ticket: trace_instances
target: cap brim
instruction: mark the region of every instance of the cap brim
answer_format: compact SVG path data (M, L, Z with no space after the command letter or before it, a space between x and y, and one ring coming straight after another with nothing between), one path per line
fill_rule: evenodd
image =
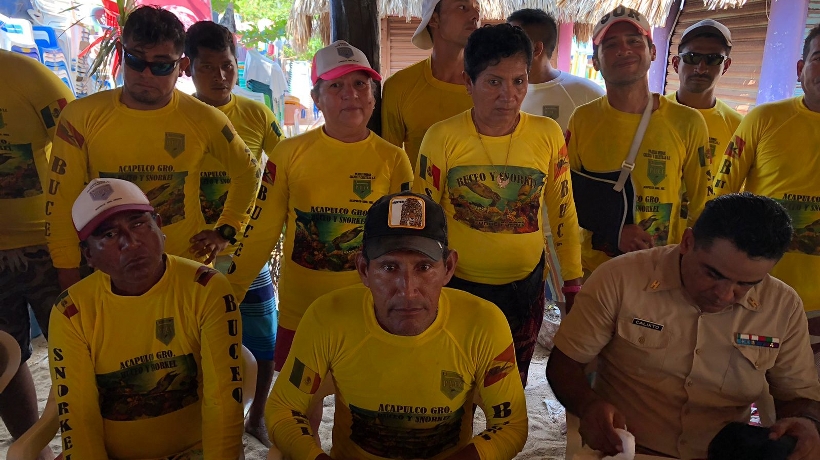
M396 236L386 236L374 238L365 242L365 254L369 260L373 260L390 252L405 250L421 253L436 261L441 260L442 256L443 246L441 242L427 237L410 235L398 235Z
M413 45L420 49L427 50L431 49L433 46L432 38L427 30L428 25L436 6L440 2L435 2L424 14L420 23L413 35L411 41Z
M381 81L382 79L381 75L372 68L356 64L349 64L337 67L319 76L313 81L314 86L319 79L326 80L330 80L341 77L349 73L357 71L363 71L369 75L374 81Z
M623 22L627 22L631 24L644 36L650 36L649 32L644 29L640 24L631 19L624 17L625 18L617 19L613 20L602 29L593 37L593 45L599 45L606 34L609 28L618 23Z
M126 205L117 206L109 208L93 218L81 229L77 229L79 240L81 241L85 241L101 223L114 214L127 211L135 211L154 212L154 208L150 205L136 204L124 204Z

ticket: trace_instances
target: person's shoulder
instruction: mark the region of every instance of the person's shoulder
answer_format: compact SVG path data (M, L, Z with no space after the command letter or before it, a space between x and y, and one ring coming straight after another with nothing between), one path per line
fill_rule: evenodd
M574 90L588 91L589 93L593 93L597 96L601 96L605 94L605 90L596 83L588 78L577 76L567 72L562 72L560 84L566 88L571 88Z
M276 146L275 150L283 150L294 151L301 148L310 146L322 139L322 128L316 128L297 135L295 136L282 139Z
M464 131L464 127L470 122L470 114L471 108L465 111L435 123L428 129L427 134L433 133L438 135L445 134L460 134Z
M229 286L227 280L223 274L216 270L199 262L177 256L167 255L167 265L166 269L171 277L175 279L176 286L186 288L197 289Z
M585 119L588 118L597 118L607 111L608 101L605 95L591 101L576 107L573 113L573 118Z
M400 88L415 84L423 75L426 66L429 66L429 59L424 59L410 66L398 71L386 79L384 83L385 91L389 88Z
M789 98L778 101L764 103L753 108L748 112L744 119L748 123L760 122L764 123L771 122L781 122L794 116L800 112L800 106L802 103L802 96Z
M360 323L364 321L361 318L363 310L362 306L364 299L368 294L369 290L361 283L335 290L321 296L315 300L310 307L316 317L331 324L343 321L345 322L354 321Z
M535 131L538 132L544 136L553 138L557 136L563 144L564 136L559 124L551 118L527 113L523 111L519 113L521 117L520 121L527 130L531 132Z
M630 252L606 261L597 268L593 273L608 274L617 278L626 278L649 277L654 270L661 268L663 263L669 260L673 253L679 253L679 248L677 244L673 244L639 251Z
M773 307L777 308L778 315L787 313L784 310L790 309L796 311L803 311L802 301L798 294L793 288L783 281L771 275L767 275L764 279L753 288L753 292L749 296L756 296L758 301L762 304L769 304Z
M62 292L55 300L55 309L64 315L68 319L73 320L83 312L87 315L96 311L98 307L101 293L109 279L106 275L99 271L95 272L82 279Z
M191 95L175 89L178 99L177 110L185 116L197 123L211 123L223 125L228 121L227 116L220 110L203 102Z
M657 111L663 118L670 129L676 130L683 139L691 139L690 135L704 137L708 137L708 129L705 118L700 111L664 97L659 97L659 108Z
M401 148L387 141L374 133L371 133L370 137L370 141L374 149L381 154L388 157L393 157L402 155L406 155L405 151Z
M115 106L113 99L121 92L121 89L113 89L98 92L69 102L60 114L61 119L65 117L75 117L92 112L109 112L114 110Z
M440 295L445 298L449 306L449 316L451 323L454 319L459 324L469 321L472 324L477 324L492 325L500 318L502 324L506 324L503 314L499 308L493 303L465 291L453 288L443 287Z

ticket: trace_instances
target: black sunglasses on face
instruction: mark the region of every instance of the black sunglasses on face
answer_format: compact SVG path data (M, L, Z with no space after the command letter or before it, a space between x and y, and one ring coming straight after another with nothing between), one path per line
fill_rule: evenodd
M688 52L679 54L679 56L684 63L690 65L699 65L704 58L706 59L706 66L716 66L722 64L727 57L727 56L720 54L704 54L692 52Z
M130 52L123 46L124 63L130 68L138 72L143 72L146 67L148 67L154 76L166 76L172 73L176 68L181 58L171 62L150 62L140 58Z

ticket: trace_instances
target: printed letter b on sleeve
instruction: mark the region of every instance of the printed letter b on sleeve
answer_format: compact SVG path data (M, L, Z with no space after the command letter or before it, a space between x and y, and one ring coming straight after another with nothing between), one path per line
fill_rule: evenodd
M515 365L515 351L512 342L506 349L493 359L484 377L484 387L490 386L501 380L514 371Z
M321 380L319 374L307 366L297 358L295 358L293 367L288 381L295 386L301 391L307 394L313 394L318 390Z

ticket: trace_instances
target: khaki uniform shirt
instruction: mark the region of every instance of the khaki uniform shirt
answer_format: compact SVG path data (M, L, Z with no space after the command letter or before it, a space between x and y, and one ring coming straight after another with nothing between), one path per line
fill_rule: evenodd
M749 421L750 406L764 390L764 380L768 381L773 398L786 401L801 398L820 400L820 388L811 353L806 319L799 296L783 282L768 276L749 291L742 301L719 313L703 313L685 296L680 279L679 250L677 244L623 255L603 265L595 271L579 294L571 313L563 322L555 338L555 346L575 361L586 363L598 356L600 361L594 391L613 405L625 416L628 430L635 435L638 445L679 458L706 458L708 444L721 428L730 421Z

